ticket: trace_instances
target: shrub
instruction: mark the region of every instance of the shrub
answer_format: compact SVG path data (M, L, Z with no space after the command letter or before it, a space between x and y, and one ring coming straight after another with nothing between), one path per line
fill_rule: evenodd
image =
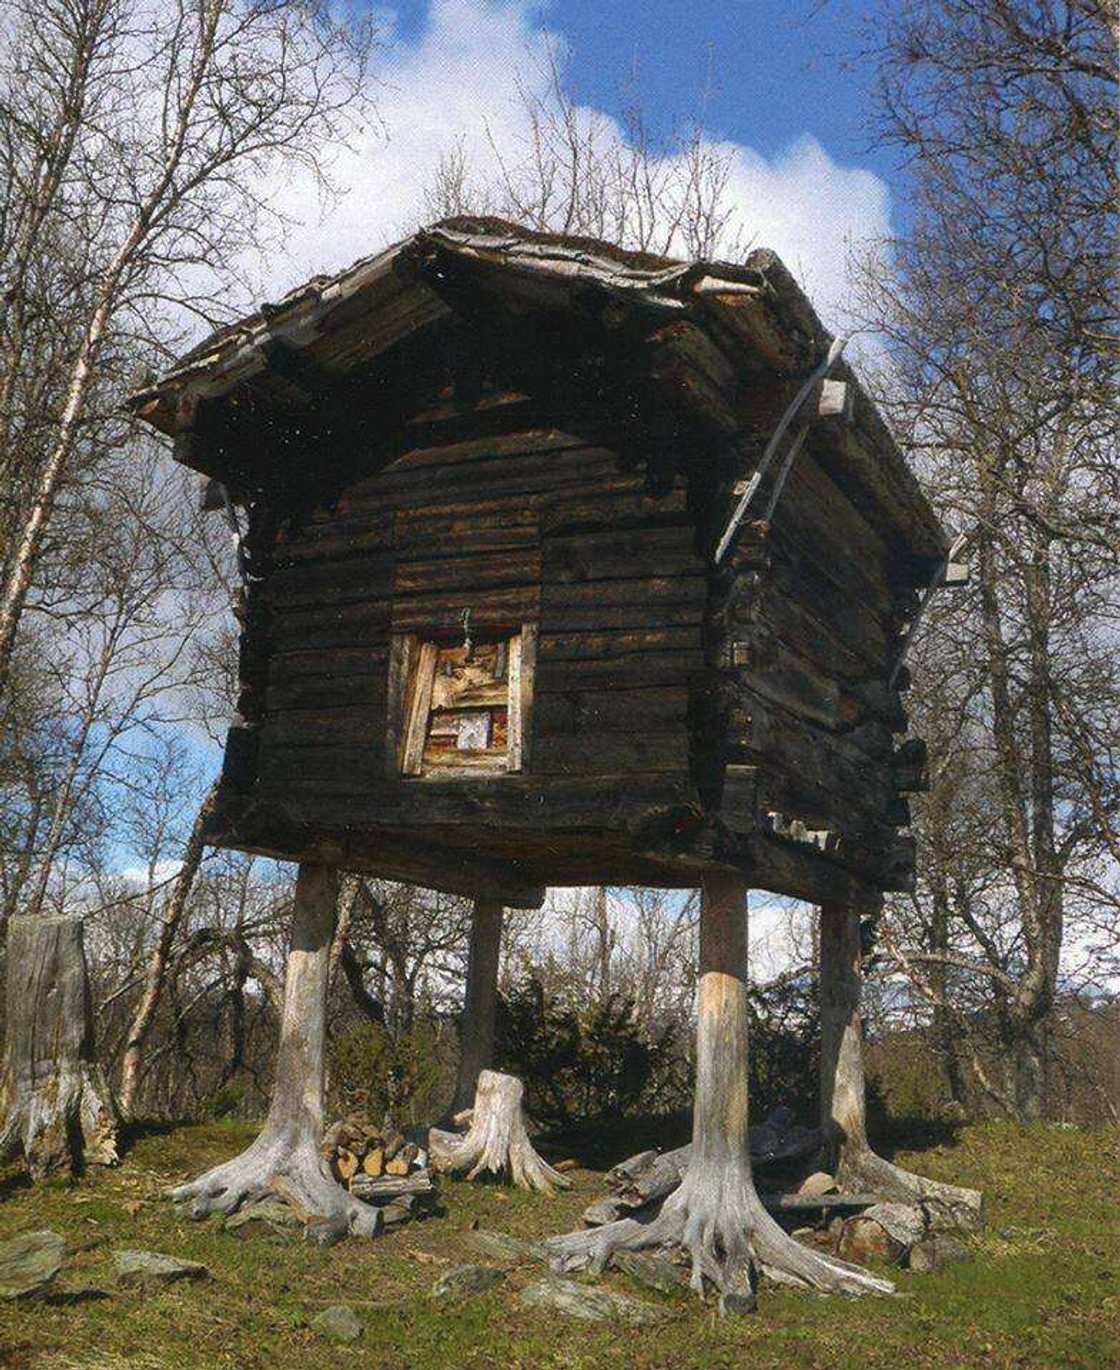
M329 1107L333 1117L357 1110L378 1121L387 1114L400 1124L429 1123L439 1116L452 1087L456 1043L436 1023L418 1022L410 1031L394 1036L378 1023L364 1023L340 1035L331 1045L329 1063Z

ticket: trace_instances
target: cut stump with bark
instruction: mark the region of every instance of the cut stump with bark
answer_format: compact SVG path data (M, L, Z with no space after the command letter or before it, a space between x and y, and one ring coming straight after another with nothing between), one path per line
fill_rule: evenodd
M472 1180L485 1173L508 1178L517 1186L550 1194L570 1187L570 1181L544 1161L534 1149L528 1134L523 1106L524 1085L516 1077L489 1070L482 1070L479 1075L468 1131L463 1135L432 1128L429 1133L429 1158L433 1169L447 1173L466 1173L466 1179Z
M862 967L859 910L843 905L825 905L820 915L821 1123L823 1142L821 1165L835 1176L843 1193L873 1193L884 1201L918 1205L925 1211L930 1228L976 1230L983 1222L983 1195L978 1191L933 1180L900 1168L872 1151L866 1131L866 1098L860 1006L862 987Z
M288 962L273 1096L264 1129L244 1153L170 1192L173 1201L189 1203L192 1217L201 1219L212 1213L232 1214L242 1207L267 1199L281 1198L305 1224L305 1236L327 1245L346 1235L375 1236L384 1221L379 1209L354 1197L336 1182L320 1149L324 1120L326 1010L330 952L337 910L337 875L330 867L302 864L299 869L293 914L292 942Z
M109 1087L94 1054L93 1024L82 920L72 917L24 916L10 920L7 939L6 1036L0 1087L0 1161L21 1153L34 1180L76 1175L88 1164L117 1164L117 1116Z
M755 1188L749 1152L747 1094L748 1068L747 927L746 886L739 876L709 877L702 892L697 1069L692 1148L684 1178L655 1216L625 1218L604 1226L550 1239L554 1270L560 1273L587 1268L600 1273L619 1251L661 1248L684 1250L692 1264L691 1288L702 1295L707 1284L719 1291L721 1312L747 1312L755 1308L758 1277L764 1274L778 1282L842 1293L893 1292L892 1284L857 1267L810 1250L788 1236L766 1210Z

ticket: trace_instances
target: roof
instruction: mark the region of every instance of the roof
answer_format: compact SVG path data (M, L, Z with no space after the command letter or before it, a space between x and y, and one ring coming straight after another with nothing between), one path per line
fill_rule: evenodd
M585 238L536 232L494 218L445 219L332 276L316 276L272 303L217 331L181 358L159 381L129 397L129 407L162 432L174 436L193 402L251 393L259 404L288 408L301 394L290 368L274 365L277 349L297 357L320 386L375 368L377 359L410 335L452 316L453 308L423 265L434 260L451 266L473 289L495 295L512 307L584 313L591 298L604 311L648 315L653 326L678 321L691 340L683 368L670 365L668 383L686 391L707 421L732 436L741 419L718 398L722 374L767 371L782 379L799 379L818 362L832 340L801 290L774 252L755 249L743 263L670 260ZM856 403L853 426L836 436L837 457L846 483L861 493L858 501L909 555L937 560L947 552L947 537L878 412L845 362L833 373L854 386Z

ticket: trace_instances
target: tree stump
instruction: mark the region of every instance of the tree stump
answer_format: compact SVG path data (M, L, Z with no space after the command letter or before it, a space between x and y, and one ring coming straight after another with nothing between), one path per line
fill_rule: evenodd
M467 1171L467 1180L472 1180L485 1172L508 1177L520 1187L550 1194L559 1188L569 1189L570 1181L546 1163L535 1151L528 1135L522 1101L524 1092L522 1082L515 1077L490 1070L482 1070L479 1075L468 1132L461 1135L432 1128L429 1133L429 1159L434 1169L450 1173Z
M337 876L329 867L303 864L299 869L272 1101L263 1131L244 1153L170 1193L173 1200L190 1202L195 1219L217 1212L231 1214L243 1206L265 1198L281 1197L306 1224L306 1234L326 1245L349 1233L373 1237L382 1225L382 1212L350 1195L334 1179L320 1149L324 1123L326 1007L330 951L337 912Z
M873 1193L882 1200L919 1205L927 1212L931 1227L975 1229L983 1223L983 1198L981 1192L929 1179L902 1169L873 1152L867 1137L865 1087L860 1010L862 975L859 911L842 905L822 907L820 917L821 1127L824 1144L822 1166L835 1175L842 1193Z
M6 1038L0 1085L0 1161L21 1152L33 1179L78 1174L86 1164L116 1164L117 1116L105 1077L94 1056L94 1035L82 920L71 917L14 917L9 924L7 945Z
M747 935L746 886L739 876L710 877L704 884L701 923L696 1085L692 1148L684 1178L652 1220L625 1218L604 1226L551 1239L554 1269L561 1273L582 1268L602 1272L617 1251L667 1247L683 1248L692 1261L692 1288L701 1295L707 1282L719 1291L721 1312L753 1310L758 1276L763 1273L780 1282L842 1293L892 1292L893 1285L857 1267L809 1250L786 1234L766 1210L755 1188L749 1152L747 1094L748 1066Z

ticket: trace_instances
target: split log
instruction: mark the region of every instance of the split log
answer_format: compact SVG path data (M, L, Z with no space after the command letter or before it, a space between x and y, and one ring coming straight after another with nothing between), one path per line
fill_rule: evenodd
M116 1165L117 1117L108 1085L94 1055L92 1014L82 921L76 917L14 917L9 924L7 947L6 1040L0 1086L0 1162L21 1152L33 1179L78 1174L86 1164Z
M746 888L739 876L719 876L705 881L701 914L697 1076L692 1152L684 1179L654 1219L625 1218L601 1227L552 1239L553 1268L560 1273L587 1267L600 1274L618 1250L683 1247L692 1261L692 1289L702 1294L707 1281L719 1291L721 1311L742 1312L754 1308L758 1276L764 1273L779 1281L837 1293L892 1292L893 1285L849 1264L815 1253L786 1235L764 1207L755 1188L749 1153L747 1121L748 1037Z
M435 1190L429 1170L421 1170L409 1175L374 1177L361 1173L356 1174L350 1179L349 1188L351 1193L364 1201L375 1203L391 1203L405 1196L432 1194Z
M463 1136L433 1128L429 1134L429 1156L434 1170L451 1173L466 1171L468 1181L486 1172L499 1176L507 1175L517 1186L551 1194L558 1188L569 1189L570 1181L546 1163L536 1152L529 1138L522 1103L524 1090L521 1081L515 1077L484 1069L479 1075L469 1131Z

